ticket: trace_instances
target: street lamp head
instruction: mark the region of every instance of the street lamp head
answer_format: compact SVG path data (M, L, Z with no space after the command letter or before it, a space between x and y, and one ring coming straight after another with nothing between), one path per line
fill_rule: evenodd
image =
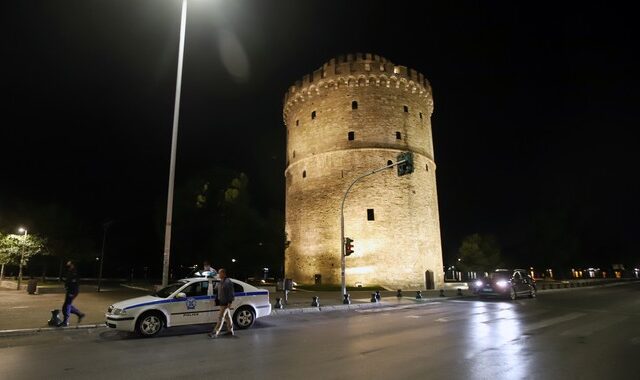
M25 228L21 227L17 230L21 233L23 233L27 231Z

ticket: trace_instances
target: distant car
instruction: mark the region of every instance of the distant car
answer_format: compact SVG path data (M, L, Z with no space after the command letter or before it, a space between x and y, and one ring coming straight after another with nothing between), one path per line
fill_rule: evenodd
M121 331L135 332L144 337L156 336L163 328L184 325L190 325L208 323L213 324L217 319L219 308L215 303L214 288L219 281L217 277L197 277L180 280L161 289L152 295L134 298L115 303L109 307L105 315L107 326ZM245 329L251 327L254 323L255 319L270 315L271 307L269 300L269 292L238 280L231 279L234 285L235 297L231 311L234 324L238 329Z
M474 293L481 297L488 296L507 297L514 300L521 296L527 296L531 298L536 298L537 292L535 281L525 270L517 269L513 270L503 269L498 269L486 276L475 281L471 284Z

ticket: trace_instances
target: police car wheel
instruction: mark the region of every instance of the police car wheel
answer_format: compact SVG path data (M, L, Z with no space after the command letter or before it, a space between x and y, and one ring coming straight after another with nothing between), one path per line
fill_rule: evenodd
M163 319L159 313L153 312L142 314L142 316L138 319L136 326L136 330L138 334L144 337L151 337L157 335L162 329L164 325Z
M255 321L255 313L252 307L244 306L236 310L234 314L234 322L238 329L245 329L251 327Z

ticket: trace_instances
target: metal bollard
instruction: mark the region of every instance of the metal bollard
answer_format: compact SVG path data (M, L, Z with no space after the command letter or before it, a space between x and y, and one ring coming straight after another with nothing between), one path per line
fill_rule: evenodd
M343 304L351 304L350 297L350 295L348 294L344 294L344 297Z
M283 307L281 300L281 298L276 298L276 302L274 306L275 309L282 309Z
M376 297L376 294L375 293L371 293L371 297L370 302L375 303L379 302L378 301Z
M445 289L440 289L439 294L440 297L445 297L444 290Z
M311 306L314 307L318 307L320 306L319 299L317 296L313 296L312 299L312 301Z
M463 296L462 290L461 288L457 288L457 296Z
M397 291L397 298L402 298L403 296L402 291L403 290L399 289Z
M375 290L375 296L377 301L379 302L381 301L381 297L380 292L378 289L376 292Z
M415 299L422 299L421 291L419 289L417 292L416 290L416 294Z

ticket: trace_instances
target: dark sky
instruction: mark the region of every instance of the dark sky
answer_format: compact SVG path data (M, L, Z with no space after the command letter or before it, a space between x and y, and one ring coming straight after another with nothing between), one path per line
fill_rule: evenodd
M264 212L284 209L285 132L281 112L283 95L289 85L334 56L351 52L371 52L424 73L432 83L436 108L432 118L445 265L452 259L463 236L475 232L497 235L506 256L531 251L530 222L540 216L565 210L587 259L638 261L635 245L637 208L636 112L638 73L636 18L630 9L602 3L428 2L324 1L190 0L189 7L178 147L177 184L209 166L226 166L249 174L255 206ZM114 234L137 234L136 251L148 260L161 260L162 237L155 234L154 219L158 201L165 202L177 61L180 0L82 1L3 1L0 6L3 88L0 193L0 227L19 222L20 204L60 204L82 217L94 229L98 245L102 220L120 220Z

